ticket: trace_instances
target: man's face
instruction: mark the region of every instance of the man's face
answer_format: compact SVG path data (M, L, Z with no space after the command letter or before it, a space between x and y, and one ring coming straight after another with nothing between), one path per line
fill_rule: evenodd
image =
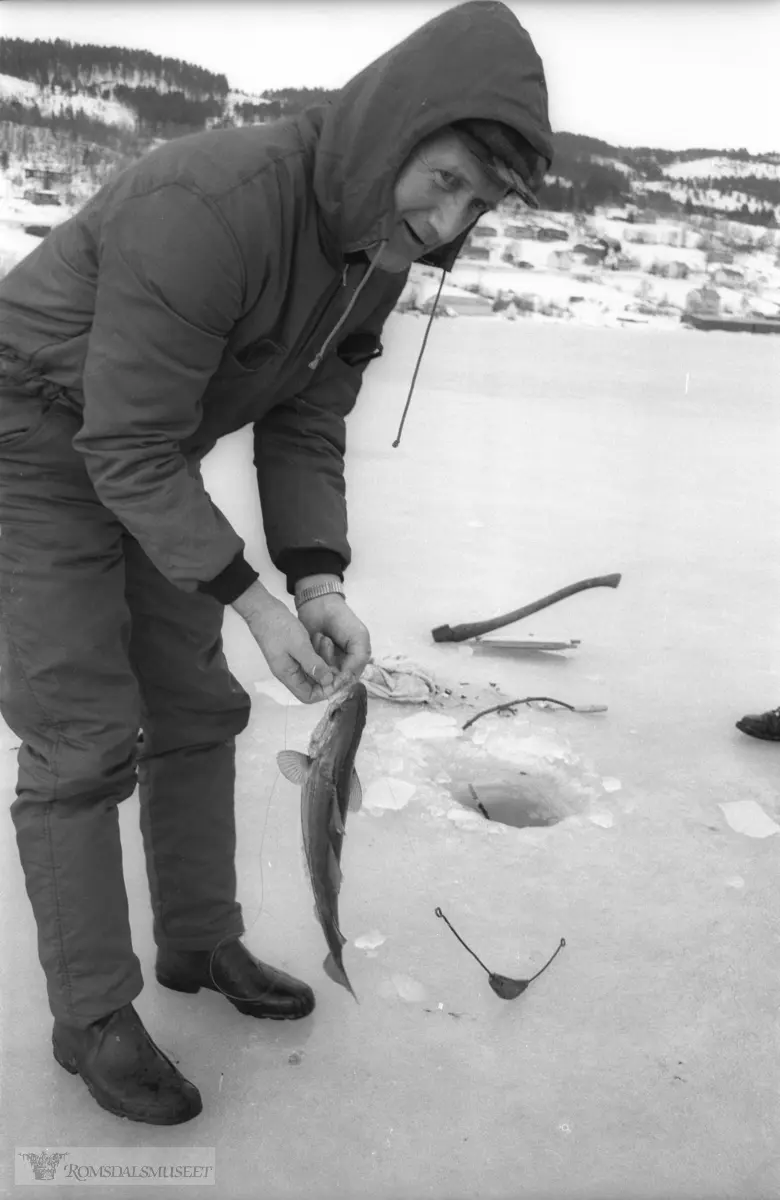
M482 214L495 208L506 194L506 189L488 178L481 164L455 132L445 131L426 140L414 150L400 171L394 190L395 225L388 242L382 249L378 264L379 269L394 273L405 271L415 261L439 246L451 242ZM378 252L378 248L368 252L372 259Z

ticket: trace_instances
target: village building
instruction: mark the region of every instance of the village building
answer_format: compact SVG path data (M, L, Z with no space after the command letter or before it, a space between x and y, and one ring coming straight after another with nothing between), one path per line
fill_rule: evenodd
M721 302L719 292L710 284L706 282L686 295L684 313L696 316L715 317L719 316L721 312Z
M606 256L607 252L606 248L602 245L581 242L574 245L571 252L574 261L577 265L594 266L598 266L602 264Z
M731 287L740 287L745 285L745 276L743 271L739 268L727 265L721 265L711 272L711 277L712 283L718 286Z

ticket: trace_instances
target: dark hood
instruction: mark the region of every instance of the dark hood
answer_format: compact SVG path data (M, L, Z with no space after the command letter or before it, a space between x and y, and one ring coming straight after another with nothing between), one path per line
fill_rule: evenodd
M501 122L519 132L550 165L553 154L543 66L530 38L510 9L498 0L470 0L429 21L350 80L331 104L318 111L315 123L320 127L313 185L327 230L342 255L371 246L390 236L393 213L393 187L402 164L422 139L454 121L477 117ZM456 241L442 247L421 261L450 270L468 233L467 229Z

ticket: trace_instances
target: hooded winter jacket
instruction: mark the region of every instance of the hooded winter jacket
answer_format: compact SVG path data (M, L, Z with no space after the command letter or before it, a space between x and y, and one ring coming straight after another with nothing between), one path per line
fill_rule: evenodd
M472 0L430 21L354 77L330 104L278 123L194 134L159 147L104 186L74 217L59 226L0 282L0 352L5 368L58 385L61 399L82 414L75 440L99 499L114 513L166 578L186 591L199 588L230 604L258 575L243 558L244 543L210 499L192 463L222 436L252 422L261 506L270 558L291 584L304 574L343 570L350 562L344 480L345 419L355 404L365 365L381 352L380 332L408 277L371 269L364 251L388 238L393 228L393 187L401 166L420 140L452 121L469 118L497 120L519 131L548 163L552 160L544 69L527 33L504 3ZM467 234L423 260L449 270Z

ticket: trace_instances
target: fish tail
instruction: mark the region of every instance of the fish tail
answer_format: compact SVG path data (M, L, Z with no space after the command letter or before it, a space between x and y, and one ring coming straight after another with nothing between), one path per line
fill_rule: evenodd
M327 976L332 980L347 989L355 1000L359 1003L358 999L351 985L343 965L337 962L333 954L329 952L323 963L323 968Z

